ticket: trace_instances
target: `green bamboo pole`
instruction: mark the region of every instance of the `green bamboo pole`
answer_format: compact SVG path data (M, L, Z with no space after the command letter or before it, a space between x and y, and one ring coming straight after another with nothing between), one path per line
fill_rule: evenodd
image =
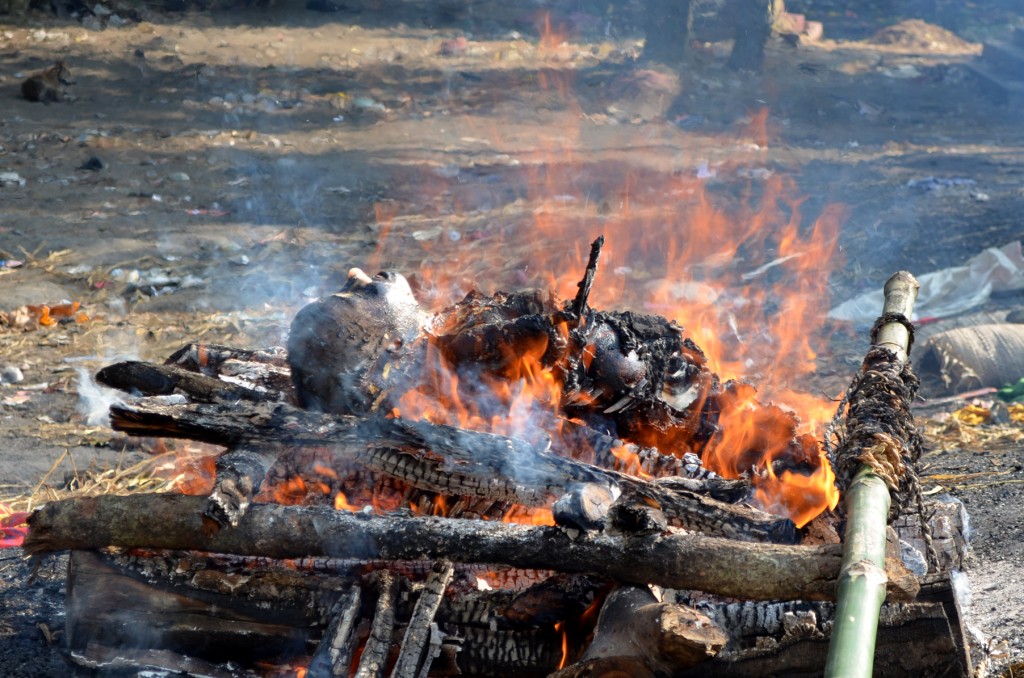
M845 493L847 525L844 541L844 553L837 589L837 602L825 672L826 678L867 678L872 676L874 655L880 608L884 600L887 580L885 569L886 531L891 499L890 492L884 480L865 464L858 469ZM891 277L884 287L883 321L897 313L909 320L919 285L910 273L900 272ZM907 362L910 338L909 330L902 322L891 321L879 327L875 344L889 349L901 365Z

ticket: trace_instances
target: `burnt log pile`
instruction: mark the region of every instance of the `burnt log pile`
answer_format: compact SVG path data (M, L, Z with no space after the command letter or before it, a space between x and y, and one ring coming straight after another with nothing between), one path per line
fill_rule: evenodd
M286 349L252 350L201 344L186 345L162 363L122 362L100 369L97 380L127 393L110 411L111 427L132 435L189 439L221 446L213 477L199 496L173 494L85 497L49 503L32 515L25 548L35 555L70 549L66 638L73 663L100 671L164 670L204 676L349 676L818 675L824 665L842 547L808 535L832 532L839 517L827 512L807 528L765 510L754 499L763 477L816 473L824 462L817 440L799 433L795 415L756 401L752 385L720 381L683 329L660 317L590 309L588 299L601 248L597 241L576 298L563 303L543 292L475 294L434 316L422 312L404 278L391 272L371 278L354 268L344 289L303 308L294 319ZM954 538L960 513L944 511L945 557L911 572L900 555L922 541L922 521L902 517L892 535L876 667L884 675L969 675L971 662L948 572L962 563L964 542ZM738 415L759 424L736 453L743 475L726 479L704 465L723 439L723 426ZM545 411L517 412L518 388L541 379L554 385Z

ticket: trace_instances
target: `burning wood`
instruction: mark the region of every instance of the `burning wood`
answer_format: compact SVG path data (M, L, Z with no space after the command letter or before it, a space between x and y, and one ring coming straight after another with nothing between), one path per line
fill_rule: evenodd
M100 370L99 381L144 396L110 407L113 428L137 435L181 437L223 445L210 495L82 498L51 503L32 516L29 552L110 547L201 551L267 559L351 559L372 572L372 581L345 573L316 604L318 633L300 637L319 644L308 669L311 676L445 673L542 675L582 658L565 676L600 668L679 672L735 645L735 622L697 613L691 600L649 600L648 586L761 601L832 600L840 567L840 545L799 546L802 525L836 500L831 470L816 439L800 432L796 415L757 401L752 385L719 381L699 348L675 324L657 316L593 310L588 302L602 246L598 240L575 298L565 303L539 291L470 296L432 317L421 310L404 278L391 272L371 278L354 268L344 289L301 310L292 324L288 350L252 351L194 344L177 351L164 365L121 363ZM564 580L543 581L496 612L489 597L481 617L453 612L454 579L471 566L588 575L586 606L574 610L560 602ZM885 561L890 600L913 600L919 582L895 557ZM260 503L287 486L298 489L291 501L309 503L304 477L332 507ZM611 585L627 585L603 609L597 635L587 652L581 618L591 619ZM416 602L409 602L402 563L434 562L432 573L416 576ZM518 511L534 512L549 527L500 523ZM413 507L422 517L399 511L369 513L369 506ZM643 652L625 651L642 628ZM459 516L486 515L493 520L452 520Z

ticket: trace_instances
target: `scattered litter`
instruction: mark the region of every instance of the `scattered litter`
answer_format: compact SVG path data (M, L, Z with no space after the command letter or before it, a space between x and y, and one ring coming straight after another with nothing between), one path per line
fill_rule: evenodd
M229 262L236 265L245 266L250 263L250 258L246 255L243 254L238 256L230 258Z
M0 269L11 269L18 268L23 266L24 262L19 260L6 260L0 259Z
M8 312L0 311L0 327L6 326L16 330L29 331L41 326L46 327L55 325L59 323L84 323L89 321L88 315L79 310L81 302L69 302L53 305L25 305Z
M970 426L977 426L988 422L991 416L990 409L979 404L972 403L951 413L951 417L962 424Z
M456 56L464 54L467 50L469 46L469 41L465 36L460 36L456 38L443 40L439 48L438 53L443 56Z
M24 376L20 368L12 365L4 366L0 372L0 383L11 384L19 383L24 381Z
M179 289L205 286L206 281L193 275L180 275L166 269L156 267L143 271L136 269L126 269L116 268L109 273L111 279L117 282L127 284L130 291L138 290L150 296L156 296L165 292L172 292Z
M899 64L899 65L880 71L884 76L896 79L914 79L922 76L921 71L912 64Z
M440 226L437 226L415 231L411 234L414 240L421 241L433 240L437 238L442 234L443 230Z
M11 407L16 407L25 404L31 400L31 395L26 391L20 390L11 395L3 397L0 401L0 405Z
M351 105L354 108L361 111L368 111L378 113L385 114L389 111L386 106L370 97L363 96L353 98Z
M29 516L29 512L17 511L13 510L5 504L0 503L0 548L20 547L28 533L27 520Z
M915 306L915 319L924 317L943 318L965 312L987 301L993 292L1002 292L1024 289L1024 255L1021 242L1016 241L999 248L988 248L969 260L965 265L944 269L919 276L918 281L921 285ZM883 291L874 290L840 304L829 311L828 316L833 319L868 324L873 322L883 305Z
M191 208L185 210L186 214L193 216L206 216L219 217L228 216L229 212L221 209L201 208Z
M976 185L976 181L970 178L954 177L942 177L928 176L923 178L913 179L907 182L907 188L914 189L923 192L939 192L947 189L967 187Z
M11 171L0 172L0 186L23 186L26 184L26 180L20 176L17 172Z
M170 181L181 182L189 182L190 180L189 175L183 172L171 172L167 177Z
M990 196L988 194L981 191L972 191L970 194L971 198L978 202L987 202L990 200Z

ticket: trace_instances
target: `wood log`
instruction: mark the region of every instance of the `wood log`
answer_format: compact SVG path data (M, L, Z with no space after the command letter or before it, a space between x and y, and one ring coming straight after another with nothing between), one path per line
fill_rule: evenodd
M829 639L834 625L835 606L832 602L819 603L804 601L780 602L749 601L729 603L709 600L700 594L681 593L679 600L693 604L729 633L730 641L724 650L711 661L676 675L686 678L712 675L728 678L760 678L765 675L805 678L820 676L827 656ZM932 676L968 677L973 675L969 656L960 641L966 631L961 619L947 614L947 606L955 606L956 595L947 578L932 578L922 590L921 600L910 603L884 603L881 608L874 661L874 675L901 678Z
M377 572L378 597L372 625L357 668L355 672L355 678L383 678L392 645L392 639L395 622L395 603L400 583L399 578L389 570L385 569Z
M182 549L284 558L319 556L412 560L431 558L595 574L627 583L702 590L745 599L831 599L839 567L840 549L836 546L807 547L748 543L700 535L672 533L632 537L588 533L573 541L561 529L489 522L364 515L324 508L262 504L253 506L234 529L209 530L202 516L204 498L178 495L89 496L51 502L32 514L24 549L29 553L110 546ZM916 591L889 592L911 600Z
M361 602L361 588L353 585L346 594L341 597L331 612L332 620L311 659L306 672L306 678L345 678L349 674L351 662L356 650L356 627L358 622Z
M112 427L134 435L160 435L185 438L229 446L303 445L329 447L354 459L366 448L417 450L422 453L406 460L392 451L375 457L372 453L361 457L371 470L388 473L416 487L456 495L484 496L537 507L564 492L569 482L593 482L619 486L660 505L663 512L677 526L732 538L792 543L798 538L792 521L745 506L728 504L682 487L661 485L550 453L541 446L502 436L425 422L383 418L361 419L349 416L314 413L282 403L256 403L242 409L216 404L167 405L139 403L113 405L110 410Z
M152 396L159 395L169 395L179 391L193 400L201 402L231 402L242 400L257 402L279 400L282 396L280 392L247 387L189 371L173 365L158 365L137 361L126 361L107 366L97 372L96 378L99 383L128 392Z
M438 632L434 623L435 616L454 573L454 566L449 562L438 562L434 567L419 597L403 638L400 651L391 674L391 678L414 678L425 673L434 658L429 652L428 645L432 635L436 637Z

